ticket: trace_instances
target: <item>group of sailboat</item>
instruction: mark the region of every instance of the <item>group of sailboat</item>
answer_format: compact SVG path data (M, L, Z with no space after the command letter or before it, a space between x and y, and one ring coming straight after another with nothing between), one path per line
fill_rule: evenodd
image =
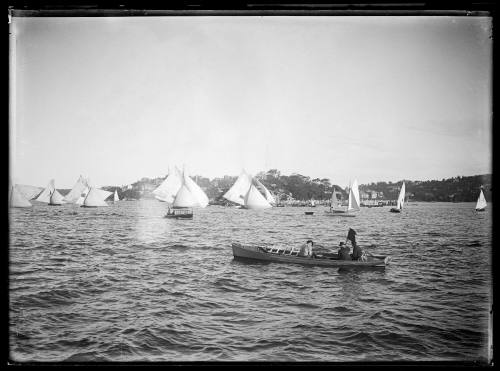
M271 193L260 181L243 170L233 185L223 196L227 200L239 204L241 208L248 209L262 209L271 208L276 202L274 197Z
M91 186L88 179L80 176L70 192L64 196L55 188L55 180L51 179L45 188L16 184L9 187L10 192L9 201L11 207L32 207L30 200L48 204L50 206L60 206L64 204L75 204L84 207L91 207L108 206L105 200L114 193ZM120 201L116 190L115 190L113 202Z
M334 216L353 217L357 215L354 213L360 210L360 198L357 180L355 180L349 188L349 192L348 201L347 207L342 206L341 202L337 196L338 194L334 186L332 196L330 203L330 210L325 212L329 215Z
M165 179L153 192L155 198L168 204L168 210L165 218L186 219L191 219L193 216L193 208L205 208L208 204L209 200L205 193L187 173L184 168L182 172L175 166L174 171L170 172Z

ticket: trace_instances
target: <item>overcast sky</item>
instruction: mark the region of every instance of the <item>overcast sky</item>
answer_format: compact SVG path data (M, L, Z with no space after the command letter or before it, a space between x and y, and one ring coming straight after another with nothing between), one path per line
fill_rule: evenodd
M275 168L287 175L296 172L313 177L330 178L333 183L345 186L356 177L359 183L384 181L440 179L460 175L491 173L491 18L477 17L220 17L14 18L10 35L17 41L10 56L16 72L10 77L16 100L11 106L11 175L17 183L44 186L54 177L58 188L71 188L80 174L89 177L93 185L124 185L145 177L165 176L169 167L185 165L188 173L210 177L239 174L243 168L252 173Z

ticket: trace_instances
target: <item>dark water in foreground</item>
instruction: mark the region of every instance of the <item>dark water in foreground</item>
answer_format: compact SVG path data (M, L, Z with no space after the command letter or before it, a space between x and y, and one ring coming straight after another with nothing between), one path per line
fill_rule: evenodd
M401 215L389 213L389 208L363 208L355 219L325 216L323 208L278 208L262 211L242 210L213 206L196 211L193 221L164 219L165 205L152 199L136 202L120 202L107 208L87 209L69 205L58 207L36 204L32 210L11 209L10 283L10 355L14 361L434 361L486 361L488 354L488 318L491 293L491 203L485 213L475 213L473 203L428 203L410 204ZM359 244L374 253L393 255L392 263L385 269L339 269L280 264L251 263L232 260L231 242L301 244L310 236L318 243L332 247L345 238L349 226L357 230ZM314 216L304 216L304 210L315 210Z

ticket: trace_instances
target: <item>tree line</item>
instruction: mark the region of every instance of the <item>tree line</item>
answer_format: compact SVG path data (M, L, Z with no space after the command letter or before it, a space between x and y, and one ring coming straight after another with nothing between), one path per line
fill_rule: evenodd
M477 200L481 185L487 201L491 201L491 173L486 175L462 176L439 180L415 181L405 180L406 194L411 201L422 201L469 202ZM336 184L332 184L329 178L314 178L296 173L289 175L282 175L278 169L271 169L265 172L258 173L255 177L271 191L278 199L283 201L291 199L303 201L312 200L326 200L330 199L334 188L342 198L347 199L348 195L348 188L343 188ZM153 178L144 178L127 187L102 187L111 191L117 190L120 198L127 198L136 199L148 197L153 197L152 190L160 184L165 177ZM225 200L221 197L234 183L239 176L227 176L211 179L201 176L192 177L212 201L219 202ZM403 180L396 182L380 182L360 185L359 189L362 194L376 192L377 199L392 200L397 199Z

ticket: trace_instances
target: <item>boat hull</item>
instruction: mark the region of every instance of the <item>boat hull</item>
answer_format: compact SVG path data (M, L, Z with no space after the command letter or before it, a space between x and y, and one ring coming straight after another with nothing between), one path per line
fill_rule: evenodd
M244 246L238 243L233 243L232 246L233 254L234 258L273 262L299 264L311 266L340 267L377 267L382 268L386 266L390 260L390 256L380 256L376 255L368 257L368 261L341 260L334 258L314 258L293 256L267 252L264 248L257 246Z
M183 214L179 215L167 214L166 213L165 218L178 219L193 219L193 214Z
M478 209L474 209L478 212L484 212L485 210L485 208L482 208Z
M325 211L325 214L331 216L348 217L355 217L356 215L357 214L350 213L343 211Z
M305 215L312 215L315 213L313 212L305 212Z
M391 207L390 212L396 213L400 213L401 211L401 210L396 208L392 208Z

